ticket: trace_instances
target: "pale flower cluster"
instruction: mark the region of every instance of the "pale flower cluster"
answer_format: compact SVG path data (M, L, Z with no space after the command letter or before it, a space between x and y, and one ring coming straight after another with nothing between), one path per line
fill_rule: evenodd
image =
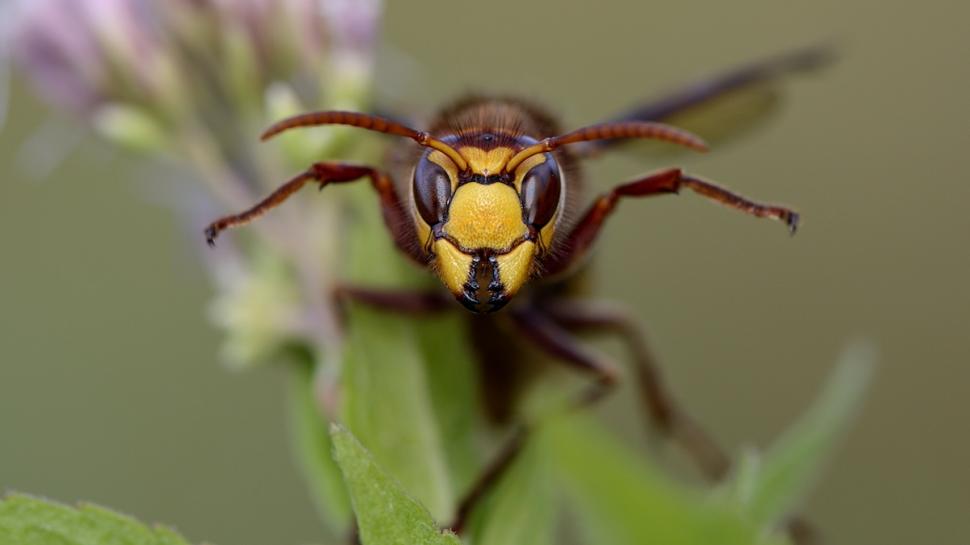
M303 110L334 108L366 108L381 11L381 0L22 0L4 6L0 36L5 54L45 99L106 139L139 151L178 172L188 172L206 189L198 193L208 200L203 218L197 205L185 219L198 234L199 250L211 268L218 291L210 316L226 331L225 360L234 365L248 365L267 360L280 346L297 341L321 351L340 343L335 313L326 292L335 275L332 258L338 244L340 212L334 199L290 203L253 227L223 238L215 251L206 251L201 233L205 221L250 206L271 189L314 161L354 145L334 132L315 132L261 146L257 135L273 120Z

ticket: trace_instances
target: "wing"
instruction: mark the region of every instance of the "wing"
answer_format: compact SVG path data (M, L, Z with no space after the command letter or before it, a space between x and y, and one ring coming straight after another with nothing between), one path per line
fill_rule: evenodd
M716 76L698 81L621 113L610 120L663 121L691 131L703 137L713 145L744 133L761 123L776 109L780 99L779 84L783 78L799 73L813 71L829 63L835 57L830 46L817 46L799 50L739 67ZM622 141L587 142L572 149L582 157L588 157L606 149L621 145ZM671 148L643 142L632 144L645 151L663 151Z

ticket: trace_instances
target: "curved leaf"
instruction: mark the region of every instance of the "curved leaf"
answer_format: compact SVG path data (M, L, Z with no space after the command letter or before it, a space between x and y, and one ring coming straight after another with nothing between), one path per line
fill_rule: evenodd
M132 518L105 508L90 504L81 504L76 508L24 495L12 494L0 501L0 545L188 545L187 541L174 530L161 526L148 527Z
M427 509L406 493L400 483L378 466L373 457L350 432L338 425L332 425L331 434L334 445L334 456L344 475L356 516L362 545L460 545L460 540L453 534L439 530Z
M735 489L744 491L742 505L753 521L762 525L771 525L792 511L809 490L824 463L858 408L869 380L874 359L874 350L867 344L857 343L846 349L822 392L807 412L779 438L757 463L750 462L741 466L748 469L737 474Z

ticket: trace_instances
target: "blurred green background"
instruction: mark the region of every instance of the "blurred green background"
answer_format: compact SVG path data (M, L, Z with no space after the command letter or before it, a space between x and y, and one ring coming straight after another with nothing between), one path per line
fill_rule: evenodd
M423 113L461 92L493 90L542 99L573 126L599 120L642 97L742 62L829 38L839 42L843 59L829 71L788 84L785 103L770 124L703 157L677 158L678 163L753 197L795 204L803 214L803 228L793 240L779 227L725 211L690 196L625 204L607 231L598 255L600 292L632 303L649 329L673 388L695 416L732 448L766 443L808 404L844 343L861 336L876 341L881 362L864 410L805 510L832 543L954 543L970 529L970 441L965 403L970 386L970 215L965 212L970 186L963 159L970 148L967 3L939 0L923 3L867 0L800 3L753 1L727 3L583 1L527 2L388 2L381 92ZM15 82L9 121L0 141L0 486L70 501L86 498L142 517L175 524L190 538L228 545L320 543L321 531L289 453L284 425L283 372L270 368L239 374L220 368L216 357L219 338L204 316L211 292L195 254L202 249L201 225L190 225L164 207L166 181L137 161L80 136L77 149L60 162L58 144L71 140L70 130L48 130L56 138L41 147L35 130L53 117L25 86ZM590 164L591 185L597 190L659 165L622 153Z

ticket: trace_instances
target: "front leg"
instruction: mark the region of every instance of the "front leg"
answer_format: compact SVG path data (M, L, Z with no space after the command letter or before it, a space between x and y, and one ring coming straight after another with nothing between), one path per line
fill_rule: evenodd
M370 180L379 197L382 214L397 247L412 259L422 265L426 264L427 258L418 242L416 232L411 226L411 221L389 175L373 167L337 162L323 162L313 164L310 168L294 177L251 208L238 214L223 217L210 224L205 231L206 240L210 245L214 245L215 240L223 230L251 222L282 203L309 182L317 182L321 190L329 184L351 182L366 178Z
M576 224L563 242L561 250L553 253L542 264L543 276L553 276L563 272L580 263L596 239L603 225L622 197L644 197L681 192L681 188L685 187L716 202L754 216L770 218L784 222L792 234L796 232L799 216L792 210L784 207L758 203L719 186L686 174L680 168L670 168L618 186L606 194L599 197Z

